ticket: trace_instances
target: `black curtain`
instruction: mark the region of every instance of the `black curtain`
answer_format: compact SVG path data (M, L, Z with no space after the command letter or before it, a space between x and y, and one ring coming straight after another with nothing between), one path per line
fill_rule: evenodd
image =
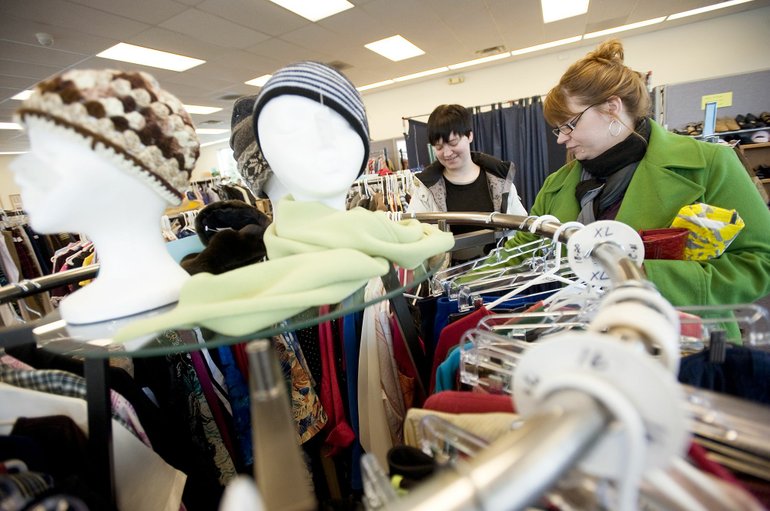
M542 102L539 96L513 102L512 106L504 107L500 104L492 105L491 110L483 111L479 107L473 108L473 118L474 140L472 146L473 150L489 154L503 160L513 161L517 168L514 183L526 209L530 210L536 196L548 174L561 167L566 160L566 152L563 147L551 144L548 138L552 136L543 116Z
M429 146L427 132L427 123L409 119L408 122L408 131L405 135L407 150L407 156L410 170L420 170L431 163L428 146Z

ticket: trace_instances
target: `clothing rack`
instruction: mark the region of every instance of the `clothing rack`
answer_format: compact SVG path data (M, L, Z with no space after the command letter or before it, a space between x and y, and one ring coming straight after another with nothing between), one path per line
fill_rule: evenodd
M523 509L534 502L591 449L609 428L613 417L595 397L581 391L561 388L553 392L538 406L538 412L522 422L521 426L505 435L458 470L444 472L414 489L406 496L391 503L385 507L388 511L441 509L455 511L490 509ZM563 226L555 221L513 215L465 212L461 213L424 213L404 214L401 218L412 218L426 222L442 222L521 230L525 230L565 242L582 228ZM599 263L610 277L613 286L645 288L644 274L617 243L609 241L596 243L589 256ZM609 333L617 332L619 328L610 328ZM640 300L641 305L650 307Z
M109 382L109 357L98 358L91 356L84 358L84 373L89 432L88 436L89 470L97 492L110 506L111 510L117 509L114 476L110 391ZM96 264L91 266L69 270L33 279L26 280L0 288L0 303L28 296L60 286L95 277L100 267ZM37 342L33 331L40 323L39 321L0 329L0 348L11 348L31 345L36 346Z

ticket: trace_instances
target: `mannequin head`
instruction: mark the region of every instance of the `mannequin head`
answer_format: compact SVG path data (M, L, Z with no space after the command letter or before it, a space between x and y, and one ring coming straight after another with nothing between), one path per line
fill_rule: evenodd
M362 101L356 89L342 74L330 67L316 62L301 62L281 69L266 83L255 103L253 119L257 143L275 175L288 193L299 201L318 201L338 209L345 209L345 196L351 184L364 169L368 156L368 125Z
M17 120L27 127L31 151L14 161L11 167L22 194L32 227L43 233L76 232L85 234L94 244L100 268L98 277L90 284L65 298L60 305L61 317L73 324L92 323L131 315L175 302L182 284L188 276L167 252L160 231L160 218L166 207L179 203L198 155L199 144L189 116L177 98L162 90L150 75L118 71L75 70L67 72L40 83L17 112Z

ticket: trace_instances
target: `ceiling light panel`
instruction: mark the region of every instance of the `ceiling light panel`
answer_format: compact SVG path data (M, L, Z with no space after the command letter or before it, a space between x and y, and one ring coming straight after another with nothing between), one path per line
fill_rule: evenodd
M746 3L754 0L731 0L723 2L674 14L668 16L667 20L673 20L703 13L740 4Z
M221 128L220 129L214 128L198 128L200 129L196 129L196 133L200 135L216 135L228 132L230 130Z
M187 70L205 63L207 61L172 53L124 43L118 43L118 44L96 55L99 57L179 72Z
M182 105L189 114L196 114L205 115L217 112L223 109L219 107L213 107L197 105Z
M0 122L0 130L20 130L23 128L19 124L11 122Z
M511 55L515 56L542 50L559 46L568 44L582 40L582 36L574 36L572 37L563 39L529 47L515 50L511 51Z
M378 82L363 86L357 88L358 91L361 92L372 89L377 88L395 83L395 81L391 79L383 81L379 82Z
M245 84L257 87L261 87L265 85L265 83L273 76L270 74L266 74L248 81L244 82Z
M589 0L541 0L541 5L544 23L548 23L584 14L588 11Z
M448 67L449 69L454 70L468 67L481 64L506 58L511 56L511 52L506 52L498 54L472 60L450 65Z
M449 71L449 67L442 67L429 70L407 75L395 78L394 81L399 82L415 79L436 74L444 72Z
M400 35L396 35L363 45L368 49L377 53L393 61L399 61L425 54L424 51Z
M22 101L28 99L31 95L33 91L31 90L26 90L21 92L11 97L13 98L10 98L14 100L18 100Z
M315 22L354 7L353 4L345 0L269 0L272 2L309 20Z
M647 26L663 22L666 18L664 15L663 17L655 18L635 23L625 25L608 29L590 33L584 35L583 38L586 39L594 38L619 32L630 30Z

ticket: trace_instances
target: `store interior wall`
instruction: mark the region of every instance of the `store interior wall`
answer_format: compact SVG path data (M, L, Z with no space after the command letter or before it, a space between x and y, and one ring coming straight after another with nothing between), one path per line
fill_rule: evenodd
M627 64L640 72L652 71L652 84L656 86L726 76L770 69L770 30L770 7L767 7L634 36L620 34L625 50ZM465 78L462 84L448 85L449 75L379 92L366 92L363 96L369 120L371 139L380 140L402 137L404 129L402 117L426 116L439 103L457 103L469 106L481 105L547 93L570 64L583 56L599 43L601 39L591 39L583 45L511 62L457 73ZM202 148L201 157L193 172L192 180L205 179L217 164L216 151L229 145L225 137L222 142ZM10 208L9 195L19 193L8 166L15 157L0 155L0 201L5 208Z

